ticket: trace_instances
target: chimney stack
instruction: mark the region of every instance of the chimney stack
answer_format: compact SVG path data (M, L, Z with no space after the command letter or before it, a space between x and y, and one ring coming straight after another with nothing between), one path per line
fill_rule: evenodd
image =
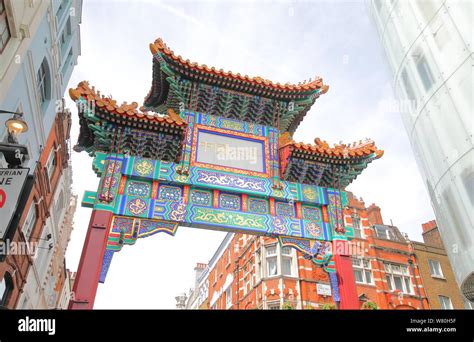
M370 225L382 225L384 224L383 221L380 207L379 207L373 203L372 203L367 210L368 212L368 220Z
M432 220L423 224L422 223L422 227L423 233L422 234L424 242L427 245L444 249L444 247L438 228L437 224L435 220Z

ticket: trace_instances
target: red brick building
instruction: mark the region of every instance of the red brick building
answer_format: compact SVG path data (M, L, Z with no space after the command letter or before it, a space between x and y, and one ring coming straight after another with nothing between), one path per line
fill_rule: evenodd
M59 238L55 235L52 239L51 233L45 234L44 230L49 217L67 209L57 207L64 204L64 200L57 193L60 184L64 183L64 172L70 172L68 142L70 134L71 124L70 112L56 113L56 118L45 145L36 164L34 172L34 180L29 192L24 194L25 198L22 208L17 209L18 220L16 227L10 227L11 231L8 244L19 246L29 243L31 247L36 244L36 248L31 249L32 254L24 253L7 253L4 261L0 263L0 278L1 282L0 291L0 307L8 309L21 308L28 308L23 303L19 303L19 299L23 293L30 271L33 266L41 267L43 276L40 280L41 284L38 288L47 286L48 276L47 272L51 256L56 254ZM62 265L61 270L56 270L55 279L51 286L58 287L57 292L61 292L66 273L64 261L60 260ZM54 229L59 229L63 226L59 226ZM64 250L61 255L64 259ZM30 283L34 283L32 279Z
M201 288L206 287L209 309L298 309L335 308L328 275L293 248L281 247L274 238L229 233L209 263L208 268L203 274L208 280L200 279ZM432 246L437 237L432 231L429 239L424 225L424 233L425 243L418 242L413 243L394 226L384 224L380 208L373 204L368 207L349 192L349 205L345 209L345 218L347 225L353 226L357 237L352 241L353 269L360 301L361 308L374 305L381 309L420 309L441 308L430 304L437 295L433 293L427 294L422 277L430 277L426 273L427 266L418 259L415 253L422 248L425 253L437 254L436 259L442 257L443 253L439 246ZM459 299L460 293L451 273L449 262L446 258L441 262L448 275L440 288L445 291L443 296L456 298L454 308L461 308ZM423 261L431 257L423 256ZM446 294L448 287L451 292Z

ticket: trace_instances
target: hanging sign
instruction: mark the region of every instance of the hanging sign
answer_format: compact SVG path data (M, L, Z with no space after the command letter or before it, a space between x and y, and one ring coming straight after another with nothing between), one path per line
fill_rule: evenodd
M24 186L29 170L28 168L8 169L4 168L0 168L0 240L3 240L8 229L9 225L18 205L18 201Z

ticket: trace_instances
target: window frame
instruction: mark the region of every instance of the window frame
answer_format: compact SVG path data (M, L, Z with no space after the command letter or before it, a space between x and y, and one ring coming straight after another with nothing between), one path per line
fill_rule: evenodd
M5 22L5 30L3 30L0 34L0 54L2 54L5 50L9 42L12 37L12 34L10 28L7 11L6 7L5 2L4 0L0 0L1 7L3 7L3 11L0 12L0 22ZM6 31L7 33L7 37L5 41L3 41L3 36Z
M444 280L444 275L441 267L441 263L437 260L428 259L428 263L431 277L438 278L443 278ZM434 274L432 271L434 270L439 272L438 274ZM436 264L437 268L435 269L434 267Z
M396 264L392 263L384 263L385 278L387 282L390 291L394 291L397 290L405 294L410 295L414 295L414 286L412 280L412 276L409 271L409 269L407 265ZM395 278L400 278L401 286L401 291L396 285ZM395 271L395 267L398 267L399 271ZM407 286L407 280L408 281L409 289Z
M10 273L6 271L0 282L4 284L4 288L0 298L0 308L5 307L9 299L11 293L14 288L14 285L12 277Z
M439 295L438 296L438 297L440 304L441 309L446 310L454 310L454 309L451 298L447 296ZM445 304L444 300L447 300L449 304L449 307L446 307Z
M371 285L375 285L372 270L371 260L364 258L352 257L352 266L354 274L354 278L356 278L355 276L355 272L357 271L361 272L362 278L362 282L356 280L354 281L358 284ZM370 276L370 282L367 281L367 273L365 272L369 272ZM357 260L359 264L355 265L353 262Z
M265 268L264 273L266 278L280 277L280 276L296 278L297 276L297 271L295 271L295 256L294 249L288 246L284 247L280 246L280 244L272 244L264 246L264 252L265 258L264 262ZM276 274L270 275L268 261L269 259L273 260L274 258L276 265ZM283 274L283 260L287 260L285 259L290 259L290 274ZM269 248L275 248L275 252L273 254L267 255ZM284 253L284 251L288 251L288 254Z
M50 183L53 177L55 170L56 170L57 162L56 154L54 146L53 146L50 151L48 158L45 163L45 167L48 181Z
M352 222L352 226L354 233L354 237L363 239L366 236L363 234L363 230L361 224L361 219L359 215L355 213L351 215ZM357 236L356 231L360 232L359 233L359 236ZM357 222L357 228L355 224L353 223Z
M416 60L415 63L416 71L417 69L418 76L425 92L429 92L433 87L433 86L436 82L434 76L427 59L425 54L424 56L424 54L420 52L420 54ZM426 83L429 82L429 84Z
M22 226L22 231L25 237L25 241L29 241L35 226L38 218L37 215L36 204L35 206L34 200L31 204L24 222ZM32 220L32 217L34 217L34 220ZM28 226L26 230L25 229L28 224Z
M226 300L225 298L226 309L229 309L232 305L232 285L231 285L225 290L225 294Z

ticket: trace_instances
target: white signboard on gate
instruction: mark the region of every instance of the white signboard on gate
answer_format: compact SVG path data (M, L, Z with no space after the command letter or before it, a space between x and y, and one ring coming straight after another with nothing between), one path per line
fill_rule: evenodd
M326 284L317 283L316 288L317 286L317 293L318 295L327 296L331 296L331 289L330 285Z
M3 240L7 231L8 227L17 207L20 196L26 179L28 175L29 169L25 168L13 169L0 168L0 240Z

